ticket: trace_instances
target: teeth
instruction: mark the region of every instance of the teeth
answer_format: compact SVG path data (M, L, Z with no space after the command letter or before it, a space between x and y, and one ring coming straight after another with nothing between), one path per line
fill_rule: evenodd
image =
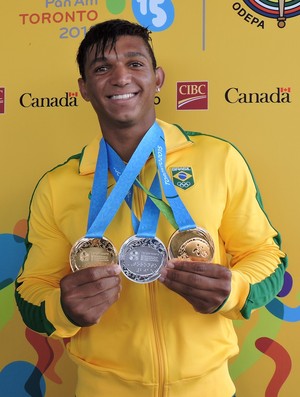
M129 94L118 95L114 95L110 98L115 99L128 99L133 97L134 95L133 93L129 93Z

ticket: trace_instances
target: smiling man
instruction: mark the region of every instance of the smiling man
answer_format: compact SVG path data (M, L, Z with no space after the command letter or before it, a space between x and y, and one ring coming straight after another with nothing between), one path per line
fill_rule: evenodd
M83 45L78 51L78 62L85 61L81 72L83 77L79 79L79 85L82 96L85 100L90 101L97 114L104 139L118 152L122 159L128 161L140 141L155 120L154 97L156 92L162 86L164 79L164 72L160 67L156 67L155 58L151 56L152 50L142 37L129 35L121 35L116 42L110 42L104 53L103 48L99 54L99 48L93 44L85 54L81 53L86 50ZM119 132L112 134L113 129Z
M80 45L77 56L80 73L79 86L83 98L91 103L99 119L100 134L78 154L46 174L39 182L31 200L26 260L16 283L16 300L25 323L34 330L57 338L70 338L67 348L70 356L78 366L76 397L160 397L233 397L235 388L228 371L228 360L239 352L232 319L249 319L252 311L268 303L282 288L287 259L280 249L280 236L270 223L263 209L259 193L248 166L236 148L221 139L196 132L185 131L180 127L156 119L154 99L164 82L164 71L157 66L148 29L128 21L112 20L93 26ZM175 187L171 179L172 174L183 183Z

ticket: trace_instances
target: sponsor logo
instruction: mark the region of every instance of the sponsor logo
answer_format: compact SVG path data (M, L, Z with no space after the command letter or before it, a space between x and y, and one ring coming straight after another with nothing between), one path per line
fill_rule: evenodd
M43 108L66 107L78 107L78 92L65 92L65 95L58 97L55 96L51 97L46 96L40 97L35 97L32 93L26 92L21 95L19 99L20 105L25 108Z
M263 104L288 103L291 103L291 87L277 87L275 91L271 92L244 92L236 87L231 87L226 90L225 95L225 99L228 103L233 104L239 103L242 104L252 104L256 103Z
M277 26L280 28L285 28L287 19L300 15L300 0L245 0L242 2L236 2L233 4L233 8L237 13L241 17L247 22L253 25L264 29L264 20L257 17L253 15L244 8L243 7L242 3L246 4L251 10L258 15L266 18L270 18L277 21Z
M194 181L192 169L191 167L173 167L171 170L174 185L184 190L188 189L189 188L194 185Z
M4 87L0 87L0 114L4 114L5 112L5 89Z
M177 82L177 110L208 110L208 81L201 81L199 82Z

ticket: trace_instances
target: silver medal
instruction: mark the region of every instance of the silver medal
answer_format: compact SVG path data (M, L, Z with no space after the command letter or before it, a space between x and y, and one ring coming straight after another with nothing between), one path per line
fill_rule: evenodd
M139 283L148 283L154 281L159 278L161 269L165 266L167 259L167 252L163 243L156 237L149 238L143 237L139 237L135 235L131 237L123 243L119 253L119 263L123 273L130 280Z

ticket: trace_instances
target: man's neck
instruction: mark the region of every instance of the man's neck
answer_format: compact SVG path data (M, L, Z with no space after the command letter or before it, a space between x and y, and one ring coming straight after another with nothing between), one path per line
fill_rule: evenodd
M136 125L128 127L112 129L102 128L102 133L104 138L108 143L118 154L122 160L128 162L135 150L146 133L152 124L148 125Z

